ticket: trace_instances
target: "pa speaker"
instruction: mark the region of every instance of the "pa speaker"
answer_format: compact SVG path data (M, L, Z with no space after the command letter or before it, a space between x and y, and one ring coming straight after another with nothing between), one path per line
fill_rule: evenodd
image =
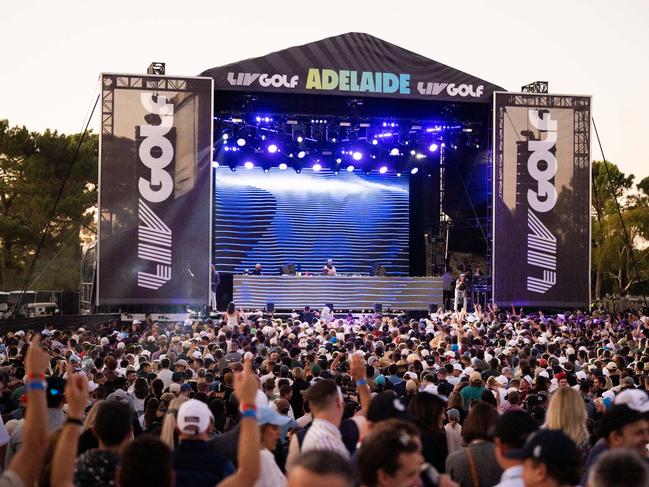
M374 304L374 312L377 313L381 313L383 309L382 305L381 303L378 303Z
M270 302L266 304L266 311L269 313L274 313L275 309L274 303Z

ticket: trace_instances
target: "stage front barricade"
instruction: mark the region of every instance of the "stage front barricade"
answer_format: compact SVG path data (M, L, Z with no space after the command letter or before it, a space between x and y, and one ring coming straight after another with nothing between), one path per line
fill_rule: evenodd
M335 309L354 310L363 310L372 309L375 304L381 304L384 310L388 308L395 310L428 310L431 304L442 305L442 279L437 277L380 277L358 276L261 276L235 275L233 284L234 290L234 303L245 308L263 308L269 303L273 303L276 309L297 309L306 306L321 308L327 303L334 303Z

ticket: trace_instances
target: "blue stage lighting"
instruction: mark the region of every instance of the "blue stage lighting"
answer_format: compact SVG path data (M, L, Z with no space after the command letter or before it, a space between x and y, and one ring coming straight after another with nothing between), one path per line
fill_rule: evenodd
M336 158L336 163L339 164L343 161L342 160L341 158Z
M353 172L355 168L354 166L350 164L350 165L347 166L346 170L349 172Z
M279 169L282 170L286 170L288 167L286 163L280 163L279 165Z
M239 147L241 147L245 146L246 142L246 139L241 137L239 138L238 138L236 142Z
M380 174L384 174L388 171L388 167L384 165L380 167L379 172Z
M398 156L400 153L398 148L392 148L390 151L390 155L393 156Z
M322 168L321 164L317 163L314 163L312 167L313 171L318 172L322 169Z
M434 143L432 143L429 147L429 151L432 152L436 152L438 149L438 144Z
M302 150L297 153L297 157L301 159L305 157L306 156L306 152Z
M419 168L415 166L415 167L412 168L410 172L412 174L410 175L414 175L418 173L419 169Z
M376 145L378 144L378 140L377 139L373 139L372 141L372 145Z
M276 153L278 151L278 147L276 144L272 143L267 147L268 152L272 154Z
M254 165L251 161L247 161L244 163L244 167L249 170L253 168L254 166Z
M304 140L305 139L301 136L298 136L296 139L296 140L298 143L302 143Z
M354 153L353 151L352 158L357 161L358 161L362 159L362 153L357 151L355 151Z
M219 162L217 161L213 161L212 163L212 167L214 168L218 168L219 166Z
M229 139L229 135L228 133L223 133L222 138L222 139L227 141Z

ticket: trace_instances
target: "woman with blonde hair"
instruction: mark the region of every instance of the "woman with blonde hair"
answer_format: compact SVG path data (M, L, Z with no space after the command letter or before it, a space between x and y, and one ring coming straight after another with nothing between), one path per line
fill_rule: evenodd
M589 435L587 427L587 423L588 417L583 398L579 392L569 387L556 390L550 399L546 415L546 422L543 427L547 429L553 429L560 430L572 439L577 445L580 450L582 465L587 456L589 448Z
M174 399L170 404L164 419L160 437L160 439L173 451L177 443L176 426L176 419L179 407L186 401L190 399L182 396Z

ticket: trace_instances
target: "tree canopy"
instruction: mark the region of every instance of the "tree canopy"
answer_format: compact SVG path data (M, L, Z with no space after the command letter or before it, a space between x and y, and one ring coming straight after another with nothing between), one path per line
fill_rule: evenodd
M7 120L0 120L0 289L19 289L22 285L42 232L74 156L81 134L67 135L48 130L43 133L33 132L24 127L11 126ZM95 223L85 213L96 204L98 140L96 134L88 133L83 142L46 237L33 277L41 276L37 283L27 283L37 289L57 289L74 290L78 289L80 262L80 247L79 230L83 223L92 231ZM51 263L48 272L41 273Z

